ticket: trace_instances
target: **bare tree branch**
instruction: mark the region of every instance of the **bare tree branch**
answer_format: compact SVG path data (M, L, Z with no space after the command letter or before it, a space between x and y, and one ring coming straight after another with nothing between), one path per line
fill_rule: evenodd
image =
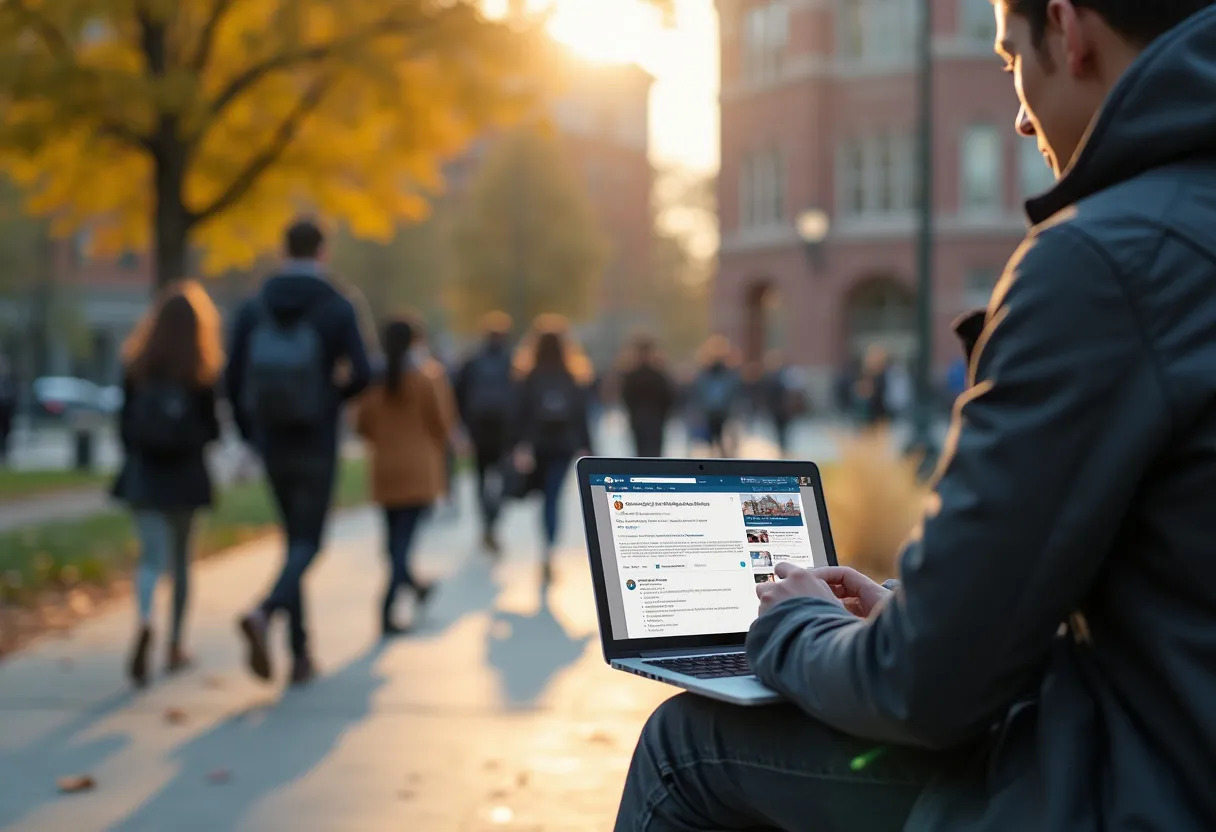
M232 0L215 0L210 17L205 24L201 33L195 53L190 62L190 66L195 74L200 74L206 69L214 44L216 33L225 15L232 5Z
M237 174L227 188L207 207L190 215L191 224L204 222L229 208L245 196L263 173L277 161L296 136L303 121L315 110L332 84L335 76L331 73L327 73L314 81L305 91L298 102L278 126L264 149L253 156L244 169Z

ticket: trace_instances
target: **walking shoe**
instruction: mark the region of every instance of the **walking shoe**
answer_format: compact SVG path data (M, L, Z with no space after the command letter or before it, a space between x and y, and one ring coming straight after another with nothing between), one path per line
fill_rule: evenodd
M389 639L407 635L410 631L410 627L400 625L390 621L384 621L381 626L382 638Z
M433 582L429 583L416 583L414 587L417 607L420 609L428 604L436 588L436 584Z
M166 672L172 674L189 669L193 664L193 660L190 654L185 651L178 645L175 644L170 646L168 653L166 664Z
M303 686L314 680L317 674L315 666L309 655L305 654L295 658L293 664L290 681L293 686Z
M138 632L129 665L129 674L132 681L137 687L145 687L148 682L148 655L151 645L152 635L150 627L143 625Z
M238 628L246 641L248 650L247 655L247 662L251 672L258 678L268 682L272 677L271 664L266 642L267 623L264 615L259 612L255 612L242 617L238 623Z

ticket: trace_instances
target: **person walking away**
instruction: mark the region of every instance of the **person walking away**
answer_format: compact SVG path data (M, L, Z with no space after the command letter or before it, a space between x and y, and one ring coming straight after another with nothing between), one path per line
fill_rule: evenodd
M867 350L863 362L861 374L856 384L854 398L859 410L859 421L863 428L874 428L886 425L890 418L890 411L887 384L888 357L886 351L878 346L872 346Z
M512 360L509 342L513 321L503 312L492 312L483 319L484 344L459 370L455 384L455 393L460 416L474 452L477 475L477 486L484 545L491 553L498 554L501 550L496 531L504 492L503 469L509 450L508 434L515 405Z
M802 379L796 369L788 365L781 353L775 352L769 355L767 372L764 379L764 406L772 422L778 447L783 456L788 452L789 440L789 428L794 419L802 415L806 407L805 391Z
M0 356L0 465L7 465L9 456L9 448L18 401L17 385L7 358Z
M901 419L909 417L914 406L916 397L914 380L905 363L897 360L891 360L888 365L885 375L886 390L888 411L894 418Z
M632 359L621 380L621 397L627 412L637 456L643 457L663 457L664 434L668 420L675 404L675 392L672 380L661 364L655 342L643 336L635 341L632 351Z
M517 352L515 369L520 386L513 433L515 444L513 456L517 470L528 475L543 492L543 525L542 580L547 583L552 579L552 557L559 530L560 497L569 468L578 456L589 453L592 444L588 414L588 386L592 378L591 364L571 336L565 319L555 314L538 317L529 336Z
M425 514L447 490L445 455L454 427L455 405L444 367L430 357L419 359L413 349L420 340L421 328L416 322L405 318L388 322L381 338L387 364L382 378L360 398L355 427L367 443L371 465L371 497L383 508L386 526L390 573L381 609L380 622L383 636L390 637L407 632L392 616L399 589L406 587L414 593L419 611L425 605L434 587L416 578L409 565L414 537Z
M207 294L197 283L188 282L173 288L145 315L124 347L124 399L120 414L120 437L125 457L112 494L130 507L141 548L135 578L139 620L127 670L133 683L141 687L147 684L153 635L152 610L156 586L163 571L172 567L174 587L166 666L170 674L189 666L190 660L183 646L183 623L188 600L191 532L197 510L213 505L212 483L205 459L206 446L220 437L215 390L223 365L219 314Z
M729 364L731 351L729 343L722 336L714 336L702 347L703 367L695 381L694 390L696 404L705 424L705 435L713 454L723 457L731 456L732 444L727 431L730 419L738 404L741 388L741 383L738 374Z
M257 677L269 681L273 671L266 638L269 621L280 611L288 616L293 685L309 682L316 672L308 647L305 608L300 582L320 548L331 500L339 452L339 423L342 403L362 392L370 381L370 367L353 304L329 281L323 267L324 235L315 223L302 219L286 230L286 259L278 274L267 280L259 294L241 308L234 326L227 377L228 390L239 432L260 453L285 532L286 552L282 570L269 594L238 623L247 645L249 667Z

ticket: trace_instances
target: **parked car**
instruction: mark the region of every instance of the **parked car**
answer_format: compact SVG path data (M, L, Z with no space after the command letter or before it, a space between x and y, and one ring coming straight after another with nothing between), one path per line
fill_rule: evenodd
M55 420L68 419L78 413L112 414L122 407L122 394L120 389L102 387L85 379L69 377L44 377L35 380L32 388L35 417Z

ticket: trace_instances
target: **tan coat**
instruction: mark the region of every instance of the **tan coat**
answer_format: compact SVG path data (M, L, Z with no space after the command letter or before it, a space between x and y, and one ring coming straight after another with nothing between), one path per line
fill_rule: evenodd
M393 508L431 505L447 491L446 449L454 427L455 415L454 398L442 366L431 360L424 367L408 370L396 397L389 396L383 383L373 385L360 399L356 416L356 429L366 441L370 458L372 498L379 504Z

